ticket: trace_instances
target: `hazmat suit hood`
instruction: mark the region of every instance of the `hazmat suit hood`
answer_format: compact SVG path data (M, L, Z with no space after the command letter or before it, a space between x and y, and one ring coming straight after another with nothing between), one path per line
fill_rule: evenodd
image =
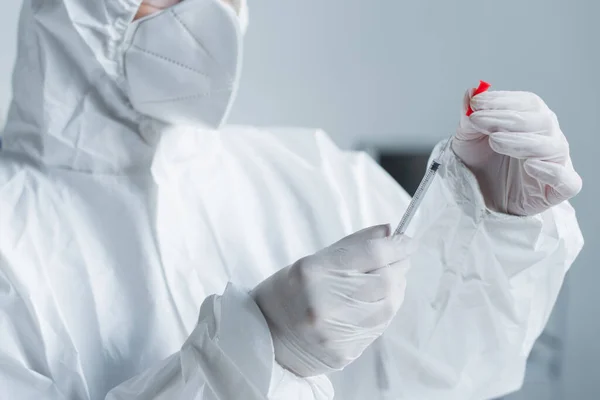
M20 19L17 59L13 79L14 96L3 137L3 150L27 155L43 165L83 171L116 172L147 167L151 161L153 148L138 132L139 117L129 104L125 90L122 63L125 33L142 0L25 0Z

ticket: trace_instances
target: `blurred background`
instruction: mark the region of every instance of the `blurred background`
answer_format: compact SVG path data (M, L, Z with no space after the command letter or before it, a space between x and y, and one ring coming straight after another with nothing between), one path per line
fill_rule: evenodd
M599 180L594 165L600 142L600 82L596 77L600 67L598 43L600 36L600 2L593 0L464 0L457 2L438 0L403 1L327 0L248 0L250 5L250 25L246 39L244 73L238 98L230 120L239 124L301 126L324 128L342 148L367 150L400 182L410 190L421 177L426 156L437 141L450 135L457 124L464 91L482 79L490 81L495 89L532 91L538 93L559 116L563 130L569 139L575 166L584 179L584 191L573 201L586 239L586 246L570 273L549 326L538 342L532 355L524 389L508 399L548 400L600 398L600 290L600 238L595 231L600 225L598 208ZM15 48L16 27L20 1L5 2L0 18L0 116L4 116L10 100L10 77Z

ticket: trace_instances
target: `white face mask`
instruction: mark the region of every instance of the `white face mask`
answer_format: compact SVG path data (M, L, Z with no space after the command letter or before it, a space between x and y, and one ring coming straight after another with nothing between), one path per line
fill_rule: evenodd
M242 33L240 21L233 8L220 0L186 0L170 8L132 23L126 39L127 49L124 56L124 67L129 97L134 108L143 114L168 123L194 125L210 129L218 128L226 118L236 93L241 70L242 56Z

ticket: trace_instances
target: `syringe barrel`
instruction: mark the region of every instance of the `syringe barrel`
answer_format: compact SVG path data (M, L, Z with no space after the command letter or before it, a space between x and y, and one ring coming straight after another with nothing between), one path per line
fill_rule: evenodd
M398 226L394 232L394 235L403 234L405 233L410 223L414 217L418 208L422 201L424 196L432 182L435 175L440 166L440 162L433 161L427 172L418 187Z

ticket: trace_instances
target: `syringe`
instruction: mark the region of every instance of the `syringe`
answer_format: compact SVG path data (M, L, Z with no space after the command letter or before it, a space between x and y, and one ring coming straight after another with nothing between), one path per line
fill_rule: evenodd
M393 235L404 234L415 215L418 208L422 201L425 194L429 188L441 164L441 160L443 155L450 145L452 141L451 137L442 149L438 156L434 159L417 189L410 203ZM491 86L490 84L481 80L479 85L473 92L472 96L475 96L487 91ZM465 115L470 116L474 111L469 104Z
M429 188L437 172L442 164L441 159L453 139L450 137L436 158L433 160L426 173L419 185L415 193L398 226L394 232L394 235L404 234L415 215L418 208L422 201L424 196Z

